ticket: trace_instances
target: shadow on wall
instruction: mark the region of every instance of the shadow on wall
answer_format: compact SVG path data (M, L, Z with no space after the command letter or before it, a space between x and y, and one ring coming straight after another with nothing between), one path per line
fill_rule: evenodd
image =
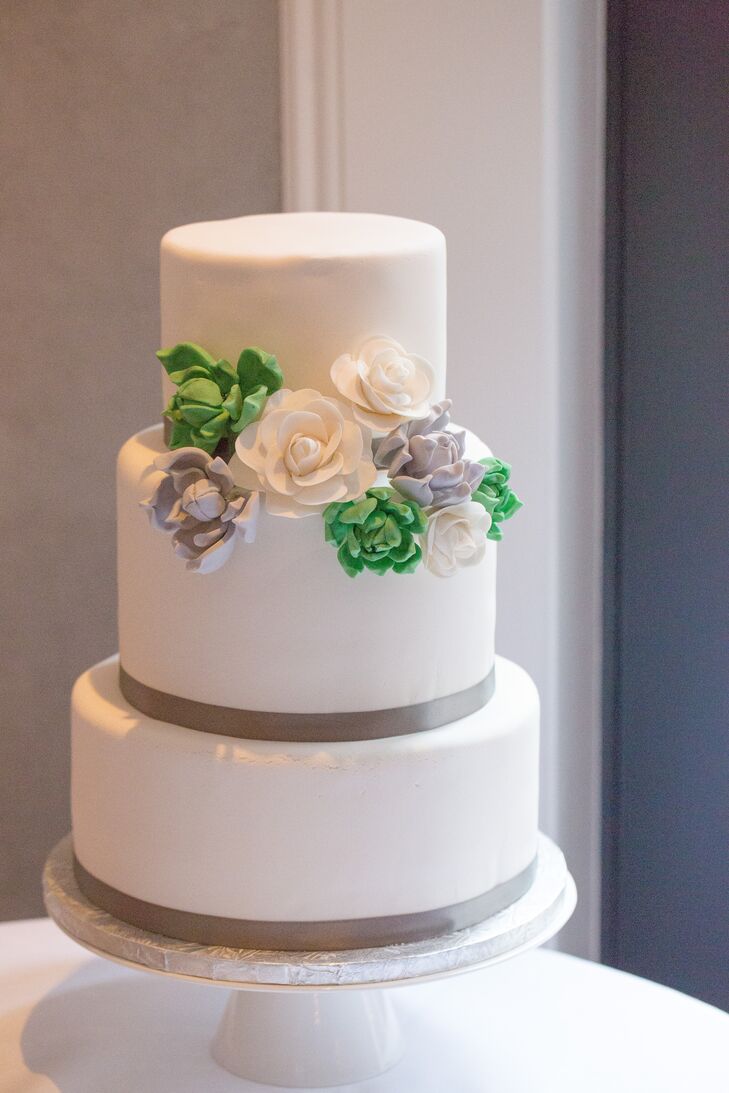
M209 1054L209 1046L226 1002L227 992L186 982L173 982L119 968L110 969L107 963L93 959L60 983L32 1008L20 1040L26 1068L51 1079L60 1093L200 1093L240 1093L245 1084L216 1065Z

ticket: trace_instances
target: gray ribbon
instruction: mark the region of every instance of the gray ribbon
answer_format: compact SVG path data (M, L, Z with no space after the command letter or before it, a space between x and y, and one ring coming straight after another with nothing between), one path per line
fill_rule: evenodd
M205 703L160 691L135 679L120 664L119 683L122 694L133 707L151 718L204 732L250 740L323 743L380 739L426 731L460 719L476 711L486 704L493 694L495 686L494 669L480 682L457 693L413 705L379 710L324 713L298 713L246 710Z
M296 922L245 920L171 909L130 896L98 879L86 870L74 855L74 873L81 892L94 904L116 918L145 931L205 946L220 946L242 949L306 952L323 952L376 947L420 941L468 928L503 910L526 893L533 881L536 871L536 859L522 872L477 897L439 909L387 916L343 920Z

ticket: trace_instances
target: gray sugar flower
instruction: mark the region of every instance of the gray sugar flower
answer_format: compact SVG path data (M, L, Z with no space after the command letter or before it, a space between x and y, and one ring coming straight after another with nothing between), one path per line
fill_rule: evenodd
M373 445L373 456L376 467L386 469L393 486L401 495L418 503L422 508L434 510L468 500L483 478L484 468L478 463L465 458L465 430L445 430L450 420L450 400L446 399L432 407L425 417L403 424Z
M220 457L214 458L198 447L183 447L158 457L153 465L162 475L157 478L153 495L140 503L148 512L152 527L172 534L175 553L187 561L187 568L197 573L210 573L224 564L232 552L236 535L240 535L246 542L254 541L259 507L259 495L241 489L235 485L227 464Z

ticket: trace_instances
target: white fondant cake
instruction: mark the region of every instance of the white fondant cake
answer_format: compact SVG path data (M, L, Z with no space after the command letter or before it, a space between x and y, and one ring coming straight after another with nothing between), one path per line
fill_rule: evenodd
M444 235L436 228L413 220L371 214L293 213L254 216L182 226L166 233L161 245L161 334L163 346L192 341L234 362L242 347L256 344L277 355L289 387L331 390L330 366L340 354L354 350L370 337L385 333L429 361L435 372L434 402L445 394L446 350L446 256ZM166 398L173 388L166 384Z
M422 568L387 587L378 577L348 582L334 562L318 519L261 521L255 543L235 552L226 566L202 578L187 571L169 548L169 542L151 527L139 503L149 492L147 481L154 458L165 450L159 425L130 438L120 452L118 482L118 566L120 655L126 670L137 679L157 689L212 704L249 709L307 713L391 708L427 701L472 687L491 672L494 661L496 543L487 543L483 563L463 570L454 581L444 581ZM488 451L473 438L474 459Z
M230 740L155 721L132 709L119 694L115 657L96 666L78 680L73 694L73 822L76 853L86 869L102 881L140 899L169 908L248 920L296 921L356 919L433 910L472 899L528 868L537 847L538 697L528 674L512 663L499 658L495 695L481 710L441 728L387 739L327 744Z
M162 241L162 324L168 425L148 428L125 443L117 465L120 658L96 666L78 680L73 695L72 806L77 878L87 896L119 917L160 933L198 942L267 948L330 948L396 942L472 924L518 897L527 888L537 840L538 697L526 672L494 656L496 543L501 525L520 505L508 486L509 470L478 439L452 425L445 393L445 249L442 234L428 225L382 216L313 213L252 217L177 228Z

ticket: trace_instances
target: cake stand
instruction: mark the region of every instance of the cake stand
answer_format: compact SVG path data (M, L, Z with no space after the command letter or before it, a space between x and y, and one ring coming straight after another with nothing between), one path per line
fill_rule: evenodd
M198 946L134 928L95 907L80 892L73 873L71 835L63 839L50 854L44 872L44 897L48 912L62 930L89 951L128 967L229 989L231 994L211 1048L215 1061L236 1076L276 1087L321 1088L352 1085L382 1073L397 1063L405 1050L395 1007L386 988L443 978L497 963L544 943L564 925L576 905L576 889L560 849L544 835L539 836L536 876L528 892L509 907L472 928L420 942L376 948L333 952L274 952Z

